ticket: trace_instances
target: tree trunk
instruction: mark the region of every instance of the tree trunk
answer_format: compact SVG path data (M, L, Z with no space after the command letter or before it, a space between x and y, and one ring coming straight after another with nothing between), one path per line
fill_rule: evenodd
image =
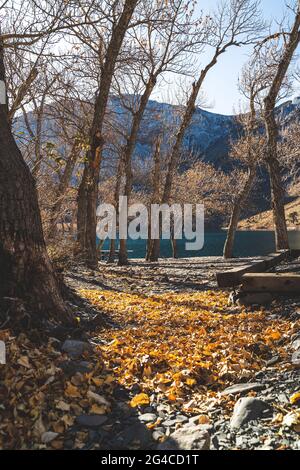
M118 266L125 266L129 264L128 258L127 245L127 240L123 239L120 239L119 244Z
M117 170L116 181L115 189L114 194L114 205L116 210L116 214L119 215L119 200L121 188L123 169L123 155L120 155L119 158ZM116 241L117 240L113 239L110 242L110 251L109 255L108 260L107 259L108 264L112 264L115 262L116 252Z
M123 11L117 24L113 30L110 42L108 47L104 64L101 73L101 80L99 92L96 99L92 126L90 133L90 148L88 152L82 179L78 194L78 218L77 222L78 230L78 238L81 254L87 265L93 269L97 269L98 265L96 243L96 225L97 221L96 216L98 193L99 173L102 159L103 141L103 126L109 95L112 80L118 56L127 30L138 0L125 0Z
M124 156L123 156L125 172L126 181L125 188L125 192L124 194L129 202L132 190L132 157L141 123L149 100L156 83L156 76L150 76L148 81L144 92L141 98L138 109L134 116L129 137L128 137L126 145L124 149ZM119 261L119 265L128 265L127 240L120 240Z
M242 190L238 195L234 202L233 208L229 225L223 254L225 259L229 259L233 257L233 252L235 237L242 209L244 206L248 198L254 182L256 174L255 166L249 167L248 177Z
M288 230L287 227L284 203L284 192L281 174L281 170L278 155L278 128L275 117L275 108L277 99L291 62L295 52L300 42L300 3L299 0L293 26L288 37L284 44L284 50L278 65L276 73L271 84L269 92L264 101L264 115L267 137L267 141L266 162L269 172L271 186L272 196L273 215L276 235L276 246L277 250L285 249L289 248Z
M114 239L113 238L110 242L110 250L107 262L109 264L113 264L115 260L116 252L116 240Z
M276 247L277 250L288 249L289 245L288 232L285 211L285 203L284 205L285 194L282 181L280 165L278 159L277 138L278 140L278 130L273 108L270 106L266 100L265 120L267 136L266 162L269 174L270 180L272 200L273 216L275 229Z
M44 240L36 190L34 180L14 140L9 123L7 101L0 103L0 299L5 302L11 299L19 299L24 302L30 315L36 315L35 319L52 318L61 321L70 320L70 315L65 306L60 293L57 281L47 254ZM5 73L3 57L3 49L0 48L0 81L5 82Z
M56 200L51 210L49 227L47 235L47 239L51 239L55 238L57 231L57 224L60 213L62 206L65 194L69 186L78 157L78 153L76 150L76 144L74 144L71 154L66 163L65 168L59 182L56 195Z
M160 193L161 171L160 150L161 144L161 140L160 136L157 140L154 153L154 161L153 184L153 193L152 195L150 209L152 204L158 204L160 201ZM150 216L148 232L149 233L148 238L148 244L147 249L146 260L152 262L157 262L159 257L160 251L160 239L152 240L151 237L151 218Z

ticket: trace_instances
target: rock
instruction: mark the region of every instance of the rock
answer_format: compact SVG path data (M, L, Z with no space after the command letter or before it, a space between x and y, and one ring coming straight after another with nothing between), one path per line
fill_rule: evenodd
M273 299L272 295L268 293L241 293L241 296L238 298L237 303L240 306L255 306L253 305L262 306L267 305L271 303Z
M109 407L110 406L110 402L108 402L106 398L100 395L89 390L87 393L87 397L96 402L97 404L107 406Z
M221 394L221 396L232 395L234 395L242 393L246 393L252 391L257 391L262 390L267 387L263 384L259 383L245 383L241 384L237 384L229 387L224 390Z
M79 426L88 427L97 427L102 425L107 421L107 417L104 415L81 415L77 417L76 418L76 422Z
M293 350L297 351L300 350L300 338L297 338L297 339L293 341L292 346Z
M73 376L74 375L78 372L82 374L91 372L92 364L88 362L84 361L77 362L68 360L61 363L59 366L64 372L66 374L69 376Z
M270 417L272 413L272 409L270 405L264 401L256 398L249 397L245 397L239 399L235 405L232 418L231 417L230 425L231 429L237 429L241 427L245 424L251 421L256 420L261 418Z
M163 431L161 431L157 430L153 432L152 437L155 441L159 441L160 439L164 437L164 435L165 435Z
M158 445L158 450L166 451L167 450L210 450L210 434L201 426L191 426L189 423L173 433L166 441Z
M183 415L177 415L176 418L176 423L180 423L181 424L186 423L190 420L185 416Z
M62 351L70 355L71 357L76 358L80 357L84 352L89 352L93 349L92 348L90 344L86 342L74 340L67 340L63 343L62 347Z
M275 356L268 361L266 362L266 366L269 367L270 367L278 363L281 359L281 357L277 355L278 356Z
M175 426L177 422L176 419L168 419L166 420L161 423L162 425L162 426L166 427L170 427Z
M293 352L292 359L292 364L297 367L300 367L300 350L299 350L294 353Z
M54 440L59 436L59 434L54 432L48 431L50 432L44 432L41 437L41 439L42 443L47 444L51 443Z
M150 445L153 444L152 436L151 432L147 429L143 423L137 422L133 424L125 427L118 437L118 438L122 443L122 447L127 449L133 445L131 444L138 445L138 448L149 448Z
M156 422L157 420L157 416L153 413L146 413L141 415L140 415L138 419L142 422L147 423Z

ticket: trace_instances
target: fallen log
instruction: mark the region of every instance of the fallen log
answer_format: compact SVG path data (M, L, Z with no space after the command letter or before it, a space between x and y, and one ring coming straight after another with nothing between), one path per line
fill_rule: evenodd
M252 273L243 275L242 280L242 292L258 292L281 293L287 293L300 294L300 275L292 273Z
M277 265L290 257L297 257L297 253L293 253L289 250L284 250L279 252L268 255L260 259L255 261L251 261L247 264L227 271L221 272L216 273L216 275L218 286L224 288L237 286L241 284L242 278L245 274L250 273L257 273L266 271Z

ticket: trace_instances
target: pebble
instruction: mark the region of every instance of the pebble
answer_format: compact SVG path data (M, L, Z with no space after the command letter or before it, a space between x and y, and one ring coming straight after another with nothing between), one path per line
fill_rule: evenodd
M41 439L42 443L47 444L51 443L51 442L59 436L59 434L54 432L48 431L50 432L44 432L41 437Z
M209 450L211 441L209 432L201 426L195 426L187 424L176 431L164 442L158 445L158 450L166 451L167 450Z
M139 419L140 421L146 423L156 422L157 420L157 416L153 413L146 413L141 415L140 414Z
M157 430L153 432L152 436L155 441L158 441L165 436L165 433L161 431Z
M245 397L239 399L235 405L232 418L231 417L230 425L231 429L239 428L250 421L265 417L270 416L271 412L271 407L266 402L256 398L249 397Z
M299 350L294 353L293 352L292 359L292 364L296 366L296 367L300 367L300 350Z
M237 384L227 388L221 393L221 396L230 395L234 395L242 393L246 393L252 391L258 391L263 389L266 388L266 385L259 383L244 383L242 384Z
M107 417L103 415L81 415L77 417L76 418L76 422L79 426L88 427L97 427L102 425L107 421Z
M76 358L80 357L85 352L90 352L92 348L90 344L86 342L74 340L67 340L63 343L62 347L62 351L70 355L71 357Z

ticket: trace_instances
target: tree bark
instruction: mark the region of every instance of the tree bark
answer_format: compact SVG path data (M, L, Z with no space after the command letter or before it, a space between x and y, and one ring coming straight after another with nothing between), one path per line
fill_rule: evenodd
M161 172L160 150L161 144L161 139L159 138L157 139L154 155L154 161L153 184L153 192L150 205L150 210L152 204L156 204L160 202L160 194ZM157 262L159 257L160 251L160 239L152 240L151 237L151 217L149 221L149 225L148 234L149 232L147 249L146 260L152 262Z
M5 302L11 299L20 299L25 305L31 318L39 320L46 318L52 318L61 321L69 320L70 316L60 294L57 280L48 257L44 240L36 190L34 180L19 150L13 137L9 122L7 99L5 103L0 103L0 301ZM0 44L0 80L5 83L5 71L3 57L3 49Z
M51 210L49 228L47 234L47 239L51 239L55 238L57 231L57 224L65 195L70 183L73 173L76 164L78 159L78 152L75 143L67 160L66 164L58 185L56 193L56 200Z
M104 64L101 73L101 80L99 92L96 99L92 126L90 133L90 148L87 155L82 181L79 188L78 197L78 218L77 222L78 230L78 238L81 254L88 266L93 269L97 269L98 265L96 243L96 213L98 194L99 173L101 164L103 146L104 142L103 137L103 127L105 114L109 97L109 93L114 72L117 60L125 35L138 0L126 0L119 21L113 30L110 42L108 47Z
M232 212L228 230L223 254L225 259L229 259L233 257L233 253L235 237L242 209L249 196L251 190L256 176L256 171L255 166L250 166L247 179L243 188L235 200Z
M271 85L269 92L264 101L264 116L267 138L266 162L269 172L271 186L272 196L273 215L276 235L276 246L277 250L288 249L289 245L288 232L285 213L284 200L284 192L281 174L281 170L278 155L278 127L276 121L274 112L277 99L285 77L296 50L300 42L300 2L298 1L298 6L293 26L290 32L288 40L284 44L284 51L278 65L277 70Z
M130 133L125 147L123 156L125 172L126 181L125 188L125 192L124 194L129 202L132 190L132 158L138 134L143 117L149 100L156 83L156 76L150 76L143 94L140 101L139 107L137 111L134 116ZM119 265L128 265L127 240L120 240L119 261Z

